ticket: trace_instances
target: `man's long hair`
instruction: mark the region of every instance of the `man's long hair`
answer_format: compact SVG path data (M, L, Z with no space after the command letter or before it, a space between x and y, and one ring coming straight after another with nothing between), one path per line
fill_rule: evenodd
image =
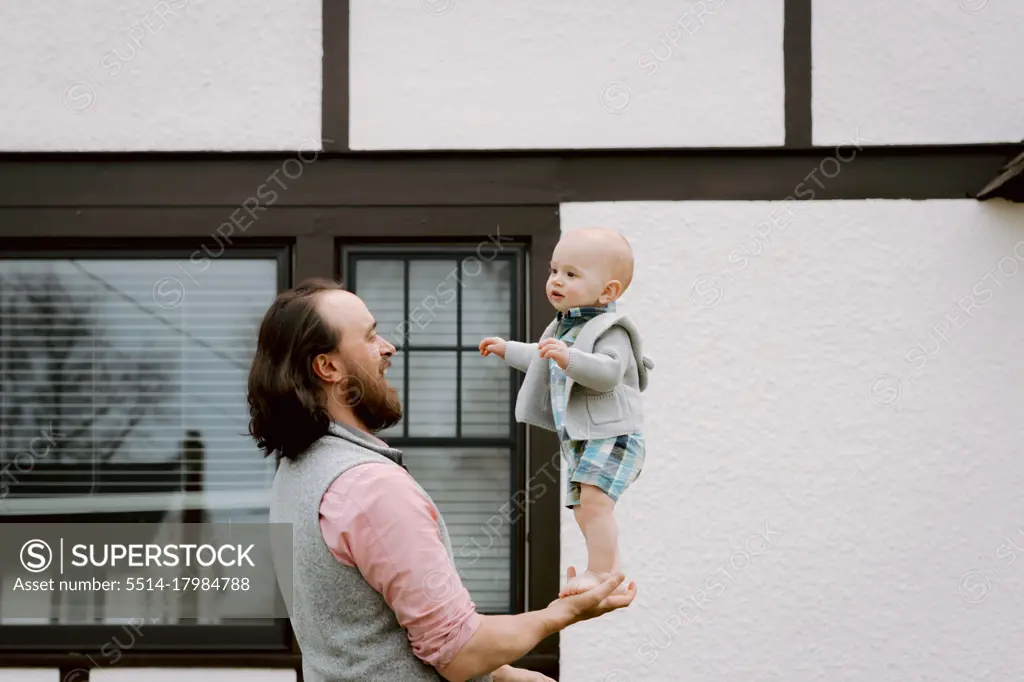
M327 431L330 420L319 381L312 368L312 361L319 354L333 352L340 344L340 331L326 325L315 307L317 295L323 292L344 289L338 282L320 278L307 280L278 295L261 322L256 350L249 373L247 396L250 414L249 432L266 457L275 452L279 458L295 459Z

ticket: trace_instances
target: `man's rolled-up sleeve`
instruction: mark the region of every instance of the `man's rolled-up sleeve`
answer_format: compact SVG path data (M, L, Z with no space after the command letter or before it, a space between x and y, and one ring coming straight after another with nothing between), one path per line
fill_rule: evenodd
M426 663L438 669L445 668L476 631L482 619L462 582L441 538L434 506L403 468L389 464L373 463L354 467L334 481L321 502L321 527L325 540L336 557L344 564L357 567L371 586L381 594L395 613L399 623L406 629L414 654Z

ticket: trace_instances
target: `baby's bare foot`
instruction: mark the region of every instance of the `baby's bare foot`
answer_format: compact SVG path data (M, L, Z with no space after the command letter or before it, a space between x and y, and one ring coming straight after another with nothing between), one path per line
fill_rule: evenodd
M589 571L587 571L582 574L574 577L570 579L560 592L559 597L564 597L585 592L601 585L606 578L600 576Z

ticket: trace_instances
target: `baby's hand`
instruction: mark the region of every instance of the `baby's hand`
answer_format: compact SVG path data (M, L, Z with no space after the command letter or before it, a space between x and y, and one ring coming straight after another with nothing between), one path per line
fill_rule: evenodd
M549 337L539 342L538 346L540 358L545 359L554 359L560 368L566 370L569 360L569 347L562 341Z
M498 337L489 337L480 342L479 348L481 355L486 356L492 353L503 359L505 358L506 347L507 347L506 341Z

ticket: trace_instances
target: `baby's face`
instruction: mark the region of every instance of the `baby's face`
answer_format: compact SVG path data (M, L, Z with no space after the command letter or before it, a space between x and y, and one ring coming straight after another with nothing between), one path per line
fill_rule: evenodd
M577 237L573 237L571 232L559 242L553 253L546 288L546 294L553 307L563 313L572 308L589 306L606 305L613 297L606 291L608 283L612 278L613 255L602 249L602 244Z

